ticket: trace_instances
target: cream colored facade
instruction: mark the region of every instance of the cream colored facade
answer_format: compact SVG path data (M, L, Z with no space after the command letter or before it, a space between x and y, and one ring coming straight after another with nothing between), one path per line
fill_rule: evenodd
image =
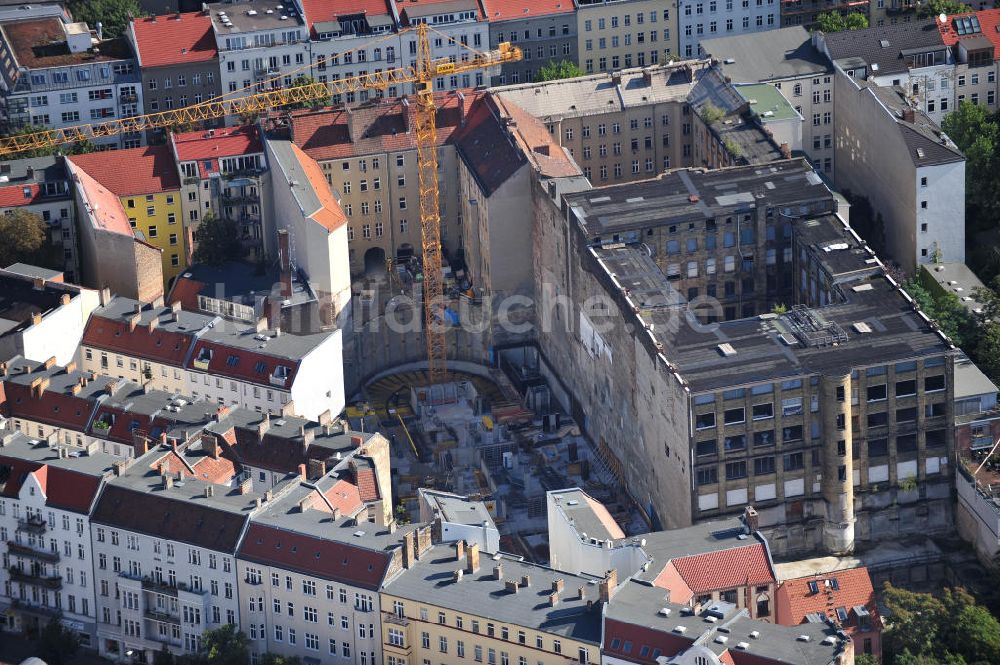
M420 231L417 153L415 148L399 151L358 154L342 159L318 160L329 185L339 194L341 206L348 218L348 240L351 274L355 275L386 270L386 260L401 254L420 255ZM461 208L459 204L458 159L454 146L445 145L438 148L439 196L441 219L442 243L447 252L453 252L461 246Z
M168 392L185 394L188 390L183 369L175 365L164 364L127 354L118 353L82 344L80 352L80 368L85 371L91 371L101 375L107 375L127 380L139 384L150 383L153 388Z
M599 0L592 2L576 0L576 11L579 66L587 73L608 72L623 69L667 63L678 57L676 0Z
M490 89L493 93L516 104L541 121L560 145L569 151L588 179L596 186L647 179L667 169L692 165L692 118L686 99L693 85L690 75L707 66L706 62L692 61L676 65L601 74L539 84L528 84ZM682 83L677 80L678 70L683 72Z

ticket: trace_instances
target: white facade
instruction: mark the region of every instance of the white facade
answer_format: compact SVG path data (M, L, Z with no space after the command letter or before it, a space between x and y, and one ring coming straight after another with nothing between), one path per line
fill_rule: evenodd
M174 654L191 654L198 650L203 632L230 623L240 626L236 568L233 555L96 523L92 526L97 586L99 651L102 656L121 659L129 650L146 652L146 662L152 662L153 654L165 647Z
M249 636L252 661L267 652L304 659L309 658L334 665L365 663L376 665L381 663L381 612L378 592L271 565L251 563L238 559L237 564L239 575L242 629Z
M868 80L880 86L899 86L907 93L913 104L924 111L935 123L940 124L946 114L956 108L956 94L955 63L944 64L910 69L907 73L887 75L870 75Z
M84 646L94 646L96 613L94 567L88 515L47 507L45 490L36 473L29 473L21 486L17 499L0 498L0 547L4 547L3 567L0 571L3 592L0 602L4 609L15 608L9 625L17 631L29 628L26 617L35 616L44 621L61 613L61 622L81 636Z
M918 167L915 173L916 200L914 209L916 218L916 262L922 264L946 262L965 263L965 160L946 164Z
M771 30L780 27L780 3L776 0L679 0L677 9L678 25L679 54L684 58L704 57L705 53L699 44L702 40Z
M587 527L573 522L562 509L562 501L578 501L575 497L584 493L575 489L571 498L562 491L551 491L547 493L547 517L550 567L569 573L602 576L609 570L617 570L619 575L626 577L638 571L650 558L641 548L643 542L605 540L580 530Z

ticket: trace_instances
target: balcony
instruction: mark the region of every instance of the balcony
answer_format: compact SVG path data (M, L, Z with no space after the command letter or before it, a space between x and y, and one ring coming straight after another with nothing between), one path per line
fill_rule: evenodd
M8 552L15 555L33 558L51 563L55 563L60 560L60 556L57 552L37 550L31 547L12 541L7 541Z
M27 518L18 520L18 526L16 530L39 534L45 533L48 525L45 519L39 515L33 515Z
M915 2L893 2L886 6L886 15L893 16L916 10L917 6Z
M405 627L409 625L409 619L405 617L401 617L394 613L390 614L383 614L383 618L386 623Z
M26 571L20 568L12 566L7 569L12 581L18 582L30 585L43 587L55 590L61 589L62 585L62 577L57 575L53 576L44 575L38 572Z
M175 616L167 612L162 611L150 608L149 608L144 611L144 618L160 623L170 623L179 625L181 622L180 616Z
M195 368L201 370L207 370L212 357L211 352L204 348L200 354L192 361Z
M286 385L288 378L287 368L279 367L269 376L269 383L274 386L283 387Z
M138 99L137 94L124 94L119 96L119 101L121 105L128 104L137 103Z
M229 194L224 194L222 198L224 204L230 205L234 205L250 203L258 203L260 199L257 193L233 193Z
M37 605L15 598L12 602L11 607L21 612L45 618L59 618L63 615L60 609Z

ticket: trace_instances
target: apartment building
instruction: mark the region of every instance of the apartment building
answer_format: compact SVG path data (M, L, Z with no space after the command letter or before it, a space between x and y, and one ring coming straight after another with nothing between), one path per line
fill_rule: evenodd
M543 123L560 146L567 150L580 167L584 176L596 185L626 182L648 178L666 169L691 164L691 142L692 123L687 98L697 81L708 69L708 62L693 62L587 76L538 84L527 84L490 89L490 93L520 108Z
M265 319L251 328L217 317L181 310L178 302L170 307L145 306L127 298L116 298L94 311L85 330L81 347L81 369L115 376L153 388L263 413L291 413L315 420L322 412L340 413L344 403L340 331L302 335L291 335L267 328Z
M540 69L548 64L564 61L579 63L578 52L577 24L573 4L564 0L546 0L542 2L525 3L511 2L490 3L488 10L489 14L490 48L497 49L500 43L508 42L521 48L523 60L502 65L500 72L492 76L490 84L494 86L536 81Z
M588 74L664 64L680 57L679 42L677 32L677 15L678 3L672 0L666 3L647 0L575 0L579 64Z
M816 45L835 64L853 78L885 87L899 86L904 90L911 105L925 111L936 123L940 123L946 113L955 108L955 61L951 50L935 27L936 19L929 18L921 21L850 31L850 37L846 33L816 34Z
M196 245L194 234L203 218L210 213L214 218L230 220L235 226L248 259L260 261L269 253L274 254L274 246L265 232L271 223L264 219L263 176L265 166L263 146L257 126L248 126L169 134L169 143L173 158L179 170L180 192L187 262L190 262Z
M230 624L241 626L236 553L250 516L267 497L243 488L234 492L217 482L233 475L233 464L216 465L207 478L191 471L186 458L197 451L157 444L133 461L116 462L115 475L105 486L91 514L97 596L99 654L111 658L140 658L150 663L155 653L165 649L175 655L198 653L204 631Z
M164 145L133 149L97 152L71 157L74 168L84 172L118 198L128 218L128 224L136 236L160 252L164 285L168 286L187 264L182 217L180 182L170 149Z
M814 28L818 14L834 11L842 14L859 13L867 17L871 16L871 5L870 0L826 2L822 0L781 0L781 27L802 26L809 29Z
M403 569L404 542L415 542L419 530L429 545L429 527L412 525L398 528L355 518L362 507L357 487L340 478L336 469L311 482L299 481L281 497L269 502L254 516L236 556L240 583L241 616L250 641L252 663L265 652L332 663L382 663L381 612L379 590L385 581Z
M920 265L944 262L965 262L965 158L955 145L927 115L911 106L906 91L898 87L884 87L859 81L839 71L835 76L838 99L837 104L836 153L841 156L835 176L838 186L868 199L874 215L880 215L884 223L884 240L887 256L913 275Z
M423 23L433 28L428 35L432 58L448 58L455 62L469 60L474 52L486 50L490 42L490 32L485 6L478 0L391 0L401 28L410 28ZM434 81L434 91L440 91L462 89L481 86L488 78L488 72L477 71L467 73L436 77ZM408 64L416 64L418 50L415 31L400 36L401 50ZM417 92L414 88L402 93L407 94Z
M0 60L6 63L0 85L3 111L0 115L0 128L7 133L29 126L59 128L131 116L143 108L140 76L135 58L127 41L123 38L104 40L85 23L72 23L62 14L51 16L54 7L41 7L38 14L28 5L21 8L23 15L16 15L0 24ZM130 148L140 146L143 138L135 132L93 139L94 144L115 148Z
M57 248L57 254L62 258L62 271L67 282L78 282L80 273L80 254L73 193L69 186L69 178L64 164L59 157L49 156L5 161L0 167L0 214L16 209L26 210L37 215L48 224L51 241Z
M298 7L290 5L277 9L275 3L262 0L254 0L236 5L224 2L209 3L204 6L209 13L218 51L221 93L228 98L240 97L264 90L290 86L296 78L309 74L309 53L308 32Z
M22 264L14 264L0 271L0 290L4 295L0 308L0 317L7 323L0 335L0 357L7 359L19 356L38 362L44 362L51 358L61 365L70 362L74 357L90 312L99 305L99 294L95 291L64 282L61 273Z
M938 20L937 25L943 40L952 50L952 57L955 66L953 90L956 104L967 100L976 104L985 104L992 112L998 108L997 60L996 51L1000 38L997 27L1000 23L1000 9L985 9L974 13L948 16L944 22Z
M536 278L560 304L562 324L540 332L540 344L549 361L567 369L566 385L575 386L568 409L606 450L609 463L656 525L684 526L741 511L751 502L759 512L759 526L775 552L851 550L855 541L880 540L910 529L925 533L946 528L950 518L948 466L952 448L952 345L912 309L912 302L884 272L878 260L837 216L832 195L802 159L755 167L737 167L713 172L679 171L649 181L567 195L561 201L570 212L538 213L535 240L550 260ZM579 306L591 297L609 298L596 321ZM888 506L896 495L905 497L906 529ZM918 498L904 493L908 478L921 487Z
M78 226L80 243L80 284L99 290L107 289L111 292L145 302L152 302L163 297L164 290L163 250L151 244L134 229L120 197L98 181L75 163L74 158L63 158L71 184L79 220Z
M612 577L599 583L599 590L589 583L594 579L560 572L507 555L480 553L478 546L459 541L452 544L438 544L403 565L403 570L383 587L381 598L382 648L385 662L394 665L414 662L471 659L477 662L498 663L560 662L597 663L600 659L602 609L616 583Z
M318 301L318 321L298 327L331 331L340 339L340 328L348 328L347 319L350 313L351 286L349 260L349 217L332 191L326 175L320 164L292 141L275 139L266 142L266 158L270 166L270 215L275 221L276 229L268 229L269 241L277 235L280 267L283 275L282 295L293 304L305 290L304 284L294 284L291 275L306 283ZM400 199L400 206L405 207L405 199Z
M142 17L129 22L125 35L135 53L142 80L144 113L154 113L204 102L220 96L221 90L218 50L210 18L206 11ZM159 139L164 130L153 130Z
M701 665L723 663L774 665L793 663L800 665L847 665L855 661L853 644L841 636L833 624L812 622L793 627L783 626L751 619L744 610L722 600L690 607L678 604L663 589L630 579L620 588L607 608L604 619L604 643L602 661L603 665L623 665L661 663L684 665Z
M613 516L604 505L579 488L549 491L546 495L546 510L549 550L549 564L552 568L578 574L600 576L613 569L625 579L653 561L640 544L641 539L627 539L624 532Z
M0 604L3 608L5 627L18 632L40 629L54 619L79 637L83 647L96 647L97 608L95 590L99 587L94 575L94 556L90 536L90 513L104 480L111 475L113 458L96 452L87 456L71 455L66 447L35 439L24 433L2 429L0 433L0 476L5 480L0 496L0 544L4 566L0 571Z
M831 178L835 171L834 128L834 68L826 57L813 43L810 33L804 27L786 27L759 34L724 37L703 41L702 46L706 55L718 61L723 74L736 85L767 83L773 85L803 119L801 127L801 148L816 170Z
M399 16L396 6L387 0L373 0L360 5L342 0L299 0L298 4L309 31L312 78L321 83L372 73L403 66L404 62L399 32ZM391 85L387 90L363 91L347 93L334 99L334 105L361 103L385 95L392 97L406 93Z
M882 655L881 642L882 622L868 570L864 566L802 577L783 580L777 592L776 615L777 623L786 626L797 626L808 623L827 623L845 632L852 639L855 654L870 654L880 660Z
M338 195L340 207L347 220L348 260L352 276L386 271L388 260L403 262L419 254L420 236L416 140L413 133L415 109L408 98L395 98L351 109L294 112L289 119L289 139L309 157L318 163L328 184ZM437 97L437 138L440 145L438 160L441 174L458 174L458 157L450 137L463 125L477 93L445 93ZM441 217L441 238L446 259L462 245L462 225L459 189L455 177L441 177L439 181L439 202Z
M679 56L686 59L705 57L706 53L701 47L702 40L720 37L727 37L773 30L780 25L780 0L681 0L677 9Z

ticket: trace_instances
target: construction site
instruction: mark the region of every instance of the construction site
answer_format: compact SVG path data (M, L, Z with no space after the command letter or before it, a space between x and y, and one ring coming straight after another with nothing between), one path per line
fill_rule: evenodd
M583 435L578 425L564 415L544 379L521 360L532 355L530 348L499 352L497 367L450 368L445 382L431 383L426 369L389 374L366 385L362 399L347 411L353 427L376 427L392 441L396 518L404 522L419 518L418 488L431 488L483 501L500 532L501 549L537 561L548 561L546 492L578 486L606 505L627 536L649 531L611 467Z

